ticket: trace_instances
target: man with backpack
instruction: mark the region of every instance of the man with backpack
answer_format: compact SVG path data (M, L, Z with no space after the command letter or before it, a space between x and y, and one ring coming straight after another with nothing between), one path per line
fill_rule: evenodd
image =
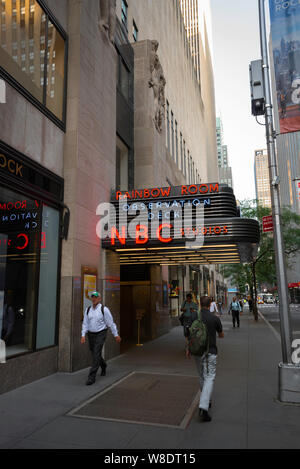
M182 303L181 310L182 314L179 319L183 327L184 332L184 336L188 342L189 334L189 329L192 324L198 317L198 307L197 303L193 300L193 295L189 292L186 296L186 300Z
M99 368L101 365L101 376L105 376L107 365L102 356L102 350L106 339L108 327L114 336L117 343L121 342L121 340L109 309L101 304L101 295L97 292L93 292L91 295L92 306L88 307L85 312L82 328L82 334L81 343L85 344L86 340L85 337L87 333L88 335L90 349L93 355L93 362L91 367L86 385L91 385L95 383L96 375Z
M219 318L210 312L211 299L207 296L201 298L201 313L198 320L193 323L190 329L190 340L187 352L188 357L194 355L200 379L201 394L199 406L199 417L201 421L210 422L212 419L208 412L211 405L211 398L216 375L217 357L218 353L216 341L217 341L217 333L219 338L224 338L222 324Z
M235 327L236 322L237 324L238 329L240 326L240 314L242 310L240 303L237 299L238 298L234 297L233 300L230 305L229 312L228 314L232 313L233 327L234 329Z

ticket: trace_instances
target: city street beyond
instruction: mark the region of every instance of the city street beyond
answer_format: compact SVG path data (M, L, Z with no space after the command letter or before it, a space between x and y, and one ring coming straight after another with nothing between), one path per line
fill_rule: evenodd
M281 358L281 348L278 338L268 323L261 318L257 324L247 310L241 317L241 329L233 329L230 315L221 316L226 339L219 341L218 369L211 412L213 419L211 423L201 423L198 419L197 405L188 409L184 428L136 422L138 415L131 411L130 422L97 418L93 415L77 417L69 413L116 383L135 373L146 375L171 376L180 381L189 378L198 378L194 360L186 359L184 353L184 338L180 326L163 336L138 348L132 348L126 353L108 362L107 376L97 378L96 384L90 388L85 386L87 369L74 374L58 373L0 396L0 448L95 448L107 450L107 455L114 449L197 449L228 448L232 449L261 448L300 448L299 434L300 430L300 406L286 405L277 402L278 378L277 366ZM151 408L144 410L150 421L153 417ZM170 411L167 405L165 409L166 416ZM106 403L106 412L112 410ZM102 393L98 401L101 407ZM127 404L125 399L121 405Z

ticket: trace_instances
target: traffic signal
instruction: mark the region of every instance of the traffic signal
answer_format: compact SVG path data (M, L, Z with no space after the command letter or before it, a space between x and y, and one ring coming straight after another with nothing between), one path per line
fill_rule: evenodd
M265 101L264 82L263 75L262 60L258 60L251 62L249 67L250 75L251 98L252 102L252 115L257 116L265 114Z

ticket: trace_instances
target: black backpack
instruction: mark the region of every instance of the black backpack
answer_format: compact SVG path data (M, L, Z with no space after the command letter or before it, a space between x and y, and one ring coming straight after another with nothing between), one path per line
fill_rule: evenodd
M101 307L101 311L104 319L104 307L105 307L102 303ZM87 317L88 317L91 307L90 305L87 310Z

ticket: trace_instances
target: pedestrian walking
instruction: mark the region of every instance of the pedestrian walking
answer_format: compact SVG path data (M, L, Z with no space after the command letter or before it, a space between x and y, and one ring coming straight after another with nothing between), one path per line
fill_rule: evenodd
M214 298L212 296L211 301L210 308L210 312L214 314L218 314L219 313L217 305Z
M248 299L249 311L252 312L253 312L253 300L249 295Z
M224 315L223 314L223 303L221 297L218 301L218 307L220 316Z
M240 298L239 302L241 310L240 312L241 316L243 313L243 307L244 305L242 300Z
M201 393L199 405L199 419L204 422L210 422L212 418L208 411L211 406L211 402L214 384L216 376L218 351L217 346L217 333L220 338L224 338L223 328L220 319L210 312L211 299L208 297L202 297L200 301L201 303L201 319L206 326L208 338L207 351L203 356L195 356L196 364L199 376ZM190 351L187 348L187 356L191 357Z
M82 327L82 335L81 342L83 345L86 341L86 334L88 334L89 345L93 358L92 367L91 367L86 385L91 385L95 383L96 375L100 366L101 368L101 376L105 376L107 365L102 356L102 351L107 335L108 327L110 329L117 343L121 342L121 339L118 333L117 327L114 322L110 310L101 303L101 297L100 293L95 291L91 295L92 306L88 307L85 312Z
M186 299L183 303L181 307L181 311L182 313L180 317L180 321L183 327L184 335L186 339L186 344L188 343L189 333L189 329L194 321L198 318L198 305L194 300L193 302L193 297L192 293L190 293L186 295Z
M241 307L239 302L236 297L234 297L232 302L231 302L228 314L232 314L233 326L233 328L237 327L235 325L237 322L237 326L239 329L240 325L240 317Z

